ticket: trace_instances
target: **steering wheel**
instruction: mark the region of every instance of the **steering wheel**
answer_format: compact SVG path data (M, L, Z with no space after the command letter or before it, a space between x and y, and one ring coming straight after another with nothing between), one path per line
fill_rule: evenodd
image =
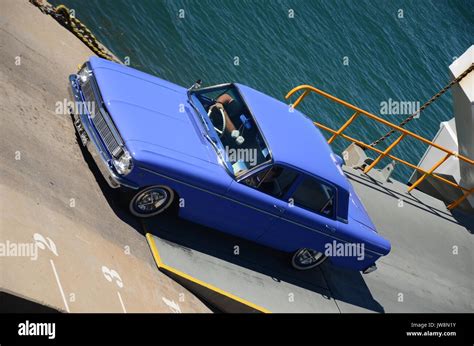
M217 103L216 103L210 107L208 111L208 116L210 117L211 114L216 107L219 109L222 117L222 128L220 129L214 126L214 127L220 138L223 135L226 127L226 119L225 114L223 108L219 107L217 107Z

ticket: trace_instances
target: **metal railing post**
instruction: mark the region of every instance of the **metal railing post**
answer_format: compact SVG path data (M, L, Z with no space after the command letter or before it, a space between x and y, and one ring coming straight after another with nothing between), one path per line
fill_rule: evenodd
M296 108L299 104L300 103L302 102L305 97L309 94L310 90L305 90L302 95L300 95L296 101L292 104L292 108Z
M428 175L432 175L433 172L451 156L452 155L448 153L431 168L428 172L424 174L414 183L408 188L408 192L410 192L418 186Z
M328 144L330 144L350 125L357 117L359 113L356 111L348 120L345 124L343 124L337 132L331 136L332 137L328 140Z
M474 189L469 190L471 191L464 192L463 196L462 196L455 201L450 204L449 204L447 208L450 210L453 209L463 202L474 190Z
M400 136L381 154L368 166L364 169L364 173L367 173L378 164L379 161L383 158L406 136L406 134L404 133Z

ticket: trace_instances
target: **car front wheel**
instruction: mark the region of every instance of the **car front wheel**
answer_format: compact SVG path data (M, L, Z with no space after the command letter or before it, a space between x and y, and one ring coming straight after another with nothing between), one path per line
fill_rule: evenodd
M298 270L306 270L314 268L322 263L326 260L327 256L324 255L324 253L314 250L306 248L303 248L298 250L293 254L291 263L294 268Z
M154 216L163 212L169 208L175 197L173 190L166 186L161 185L157 185L142 189L134 194L129 203L129 210L134 215L141 218L146 218Z

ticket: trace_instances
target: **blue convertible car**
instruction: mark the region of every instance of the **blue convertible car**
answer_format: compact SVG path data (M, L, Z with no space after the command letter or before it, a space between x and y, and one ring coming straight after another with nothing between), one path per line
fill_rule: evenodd
M139 217L150 217L172 209L184 218L291 254L291 263L297 269L312 269L329 257L333 264L367 272L374 271L376 260L390 252L390 243L379 235L343 171L341 158L333 153L323 136L306 116L275 99L244 85L233 83L201 88L199 83L188 89L131 68L92 56L77 73L70 76L70 91L75 103L83 106L73 112L75 126L82 142L88 149L110 186L121 189L128 198L127 207L131 213Z

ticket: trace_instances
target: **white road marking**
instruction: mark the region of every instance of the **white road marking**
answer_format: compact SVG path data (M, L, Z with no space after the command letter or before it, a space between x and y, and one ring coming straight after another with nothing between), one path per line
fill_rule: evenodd
M119 292L117 290L117 294L119 299L124 313L128 313L127 312L124 305L122 298Z
M71 312L70 311L65 295L60 281L54 263L52 259L51 258L50 262L56 279L64 304L66 308L67 312Z
M178 303L177 304L174 300L170 300L164 297L162 297L163 302L168 306L173 313L181 313L181 310Z
M54 255L58 256L57 248L54 242L51 238L47 237L45 237L38 233L33 234L33 238L38 247L44 250L44 249L48 248Z
M115 282L119 288L122 288L123 286L123 282L119 274L114 270L107 268L109 267L103 266L102 265L102 270L104 277L108 280L106 281L112 282L113 279L115 279Z

